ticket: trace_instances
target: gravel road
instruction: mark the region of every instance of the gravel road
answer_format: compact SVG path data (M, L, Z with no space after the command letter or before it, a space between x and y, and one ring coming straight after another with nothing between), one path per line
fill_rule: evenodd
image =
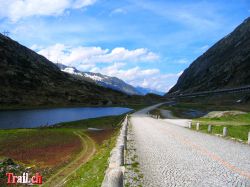
M187 186L198 187L207 186L205 187L216 186L220 187L225 186L243 186L250 187L250 146L229 140L214 136L193 131L182 126L184 125L176 126L176 120L173 124L170 120L152 119L145 114L149 111L145 109L132 115L131 119L132 133L140 165L140 169L144 176L142 183L145 187Z

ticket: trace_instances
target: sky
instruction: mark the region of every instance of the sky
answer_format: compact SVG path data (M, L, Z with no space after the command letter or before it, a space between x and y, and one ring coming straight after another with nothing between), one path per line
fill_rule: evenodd
M219 40L231 32L250 15L250 0L132 0L12 0L0 0L0 32L8 31L11 38L41 54L53 62L75 67L79 70L95 72L117 77L134 86L145 87L164 92L168 91L175 83L184 70L198 57Z

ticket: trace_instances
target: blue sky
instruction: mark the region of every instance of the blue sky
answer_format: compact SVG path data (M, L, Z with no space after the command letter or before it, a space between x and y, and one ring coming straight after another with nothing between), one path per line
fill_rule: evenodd
M108 75L118 77L135 86L141 86L166 92L170 87L174 85L183 70L189 66L191 62L213 45L217 41L232 31L250 15L250 0L181 0L177 1L169 0L80 0L0 0L0 31L8 30L13 39L45 56L53 62L60 62L67 65L74 66L80 70L98 72Z

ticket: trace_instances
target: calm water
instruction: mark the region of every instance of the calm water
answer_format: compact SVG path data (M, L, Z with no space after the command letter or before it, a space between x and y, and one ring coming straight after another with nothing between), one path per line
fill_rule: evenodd
M78 108L65 108L43 109L22 110L0 111L0 129L23 128L28 128L37 127L43 125L52 125L61 122L74 121L83 119L100 117L104 116L119 115L132 110L128 108L116 107L80 107Z

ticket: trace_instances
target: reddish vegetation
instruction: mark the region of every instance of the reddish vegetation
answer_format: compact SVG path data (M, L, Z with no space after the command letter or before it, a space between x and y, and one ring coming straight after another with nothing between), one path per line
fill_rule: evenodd
M109 139L112 135L114 131L114 129L104 129L106 130L98 131L89 131L87 132L88 136L92 138L98 145L99 143L99 145L103 143L103 141Z
M35 131L22 133L16 133L10 134L4 139L0 139L0 155L6 157L11 158L17 161L27 164L33 164L41 168L44 167L54 167L67 162L71 160L73 155L77 154L81 149L82 144L79 138L76 134L70 133L66 133L62 131L56 131L43 130L39 131Z

